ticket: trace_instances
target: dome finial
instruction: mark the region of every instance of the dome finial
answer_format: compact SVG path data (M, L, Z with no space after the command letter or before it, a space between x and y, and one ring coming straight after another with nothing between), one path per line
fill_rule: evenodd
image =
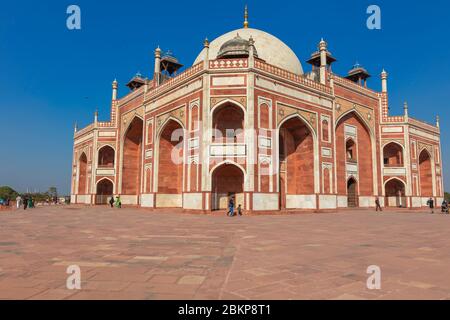
M245 5L244 16L244 28L248 28L249 23L248 22L248 9L247 5Z

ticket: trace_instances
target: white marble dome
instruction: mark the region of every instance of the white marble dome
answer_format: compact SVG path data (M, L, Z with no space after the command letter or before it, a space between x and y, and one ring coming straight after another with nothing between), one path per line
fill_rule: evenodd
M257 29L249 28L241 28L227 33L217 38L210 43L209 54L209 59L216 59L221 46L227 41L235 38L238 33L241 38L249 40L250 36L254 39L254 45L257 51L259 58L264 60L268 63L299 75L303 74L303 68L296 54L283 42L274 36L266 32ZM194 65L205 59L205 49L203 49L195 60Z

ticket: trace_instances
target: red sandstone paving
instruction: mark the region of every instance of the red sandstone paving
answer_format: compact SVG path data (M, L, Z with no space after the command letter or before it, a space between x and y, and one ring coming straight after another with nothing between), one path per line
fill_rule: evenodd
M274 299L450 299L450 244L448 240L450 216L414 211L390 211L378 214L369 210L351 210L339 213L248 216L230 218L221 214L207 215L193 215L174 210L162 210L154 211L130 208L120 210L103 207L49 207L0 213L0 299ZM79 265L82 273L82 290L66 290L66 267L74 264ZM367 290L366 285L368 265L379 265L382 272L381 290Z

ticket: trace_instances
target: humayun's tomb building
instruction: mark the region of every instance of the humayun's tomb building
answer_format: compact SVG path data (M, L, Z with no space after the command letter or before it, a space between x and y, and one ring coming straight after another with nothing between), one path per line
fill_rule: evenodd
M127 85L130 92L119 98L117 80L112 83L111 117L109 122L100 122L96 112L94 122L81 130L75 129L72 174L72 203L103 204L113 195L120 195L123 204L154 208L181 208L205 212L225 208L231 195L247 211L257 212L283 210L324 210L348 207L374 207L377 195L384 206L422 207L431 196L439 203L443 196L443 187L439 119L434 126L410 117L405 103L403 115L393 116L389 115L387 73L381 72L381 93L367 88L368 71L357 64L344 77L333 73L331 66L336 61L323 40L307 62L313 67L306 73L295 53L279 39L268 33L248 27L247 13L243 28L229 32L211 42L205 40L201 51L192 66L178 73L182 65L172 54L163 54L159 48L155 49L153 78L148 80L137 73Z

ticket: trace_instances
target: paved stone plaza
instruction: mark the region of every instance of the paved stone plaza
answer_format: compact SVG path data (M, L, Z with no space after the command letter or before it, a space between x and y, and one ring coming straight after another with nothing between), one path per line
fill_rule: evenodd
M25 211L1 212L0 217L0 299L428 299L450 299L450 244L449 240L450 216L408 211L391 211L382 215L366 210L324 214L228 217L220 215L199 215L126 208L121 210L102 207L48 207ZM75 264L81 267L82 289L73 291L66 289L67 267ZM381 266L382 278L381 290L366 289L367 269L369 265Z

